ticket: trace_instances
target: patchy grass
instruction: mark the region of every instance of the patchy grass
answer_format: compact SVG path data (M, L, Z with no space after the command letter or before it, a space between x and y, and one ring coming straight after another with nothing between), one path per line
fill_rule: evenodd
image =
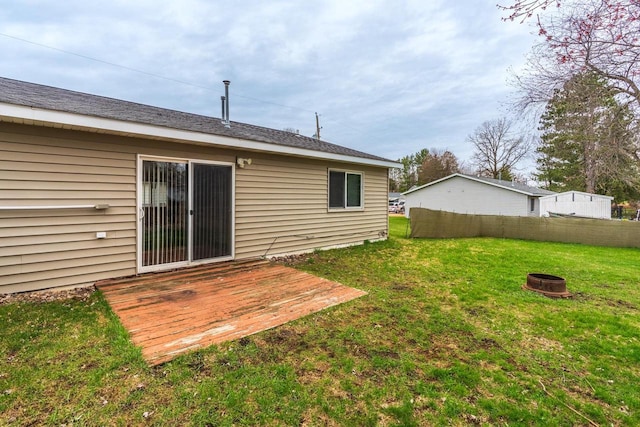
M475 425L640 425L640 397L636 391L640 378L640 281L638 273L639 250L495 239L405 240L406 219L393 217L390 241L313 254L295 267L367 291L369 295L269 331L184 356L155 368L149 369L99 292L88 301L0 304L0 323L3 329L0 344L0 425L131 425L147 423L154 425ZM574 299L554 300L520 289L530 271L564 276Z

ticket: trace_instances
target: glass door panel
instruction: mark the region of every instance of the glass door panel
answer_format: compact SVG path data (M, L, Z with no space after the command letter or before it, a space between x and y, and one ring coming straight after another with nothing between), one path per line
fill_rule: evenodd
M183 162L172 162L143 160L142 168L141 229L141 251L143 267L184 262L188 262L188 164Z

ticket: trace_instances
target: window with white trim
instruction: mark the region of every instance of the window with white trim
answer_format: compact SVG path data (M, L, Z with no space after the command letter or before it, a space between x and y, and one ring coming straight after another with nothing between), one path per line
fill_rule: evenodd
M350 172L334 170L329 170L329 209L357 209L363 207L363 196L362 185L363 181L361 173Z

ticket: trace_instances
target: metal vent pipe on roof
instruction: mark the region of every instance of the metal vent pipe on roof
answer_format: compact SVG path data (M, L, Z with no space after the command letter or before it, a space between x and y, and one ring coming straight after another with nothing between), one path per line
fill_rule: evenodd
M223 82L225 86L225 100L224 111L225 115L224 119L226 127L230 127L229 110L229 89L230 81L228 80L223 80Z
M226 120L225 105L225 96L221 96L221 120L222 124L226 124Z

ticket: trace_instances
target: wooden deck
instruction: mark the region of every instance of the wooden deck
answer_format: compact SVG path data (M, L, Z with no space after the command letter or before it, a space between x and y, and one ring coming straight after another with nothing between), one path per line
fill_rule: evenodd
M156 365L167 361L185 352L213 344L236 339L275 327L328 307L342 303L366 294L362 291L344 286L285 266L271 264L267 261L249 262L230 262L197 267L162 273L152 273L130 278L101 281L96 284L129 332L134 343L142 348L143 355L150 365Z

